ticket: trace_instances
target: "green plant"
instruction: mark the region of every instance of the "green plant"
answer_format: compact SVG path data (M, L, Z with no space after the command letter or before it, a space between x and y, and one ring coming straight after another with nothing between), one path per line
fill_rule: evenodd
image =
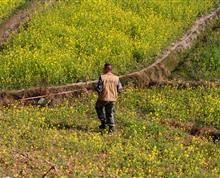
M93 94L83 96L70 102L66 102L54 107L46 107L42 108L31 106L23 107L16 104L8 108L0 108L0 135L1 139L0 150L0 173L1 177L9 176L12 177L40 177L50 170L46 176L51 177L122 177L207 177L218 177L220 174L220 165L219 144L214 144L211 140L200 137L193 137L183 130L177 127L172 127L162 124L162 121L172 119L183 122L195 122L195 118L204 126L214 126L220 129L220 117L219 113L220 97L220 92L218 88L208 90L203 88L195 89L177 90L173 88L166 88L162 90L156 89L141 89L127 88L119 99L117 107L116 124L116 132L113 136L105 133L100 133L98 129L99 122L94 111L94 105L97 97ZM157 112L145 113L146 99Z
M65 0L67 1L59 1L53 6L42 5L45 11L36 14L25 28L21 28L19 34L15 35L0 53L0 88L4 89L9 88L20 88L40 85L42 79L47 81L48 84L62 84L95 79L99 76L103 63L108 62L113 63L116 74L123 74L135 70L141 66L146 66L153 62L152 59L185 31L199 15L206 12L216 5L220 1L216 0L204 0L199 3L195 0L191 1L187 0L171 1L142 1L136 0L132 1L118 0L105 0L101 1L97 0L75 1Z

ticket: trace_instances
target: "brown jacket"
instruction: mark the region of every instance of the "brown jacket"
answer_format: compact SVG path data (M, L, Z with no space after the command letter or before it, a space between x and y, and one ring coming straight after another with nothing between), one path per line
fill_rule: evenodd
M118 92L121 92L122 90L122 86L119 80L119 77L111 73L106 73L108 74L101 75L96 89L98 92L99 93L98 100L105 101L110 101L114 102L116 101L118 96Z

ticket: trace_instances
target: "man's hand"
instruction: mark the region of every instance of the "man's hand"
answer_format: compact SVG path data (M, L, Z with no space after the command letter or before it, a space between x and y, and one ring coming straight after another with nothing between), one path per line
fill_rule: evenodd
M103 90L103 82L101 78L102 77L100 77L96 86L95 90L99 93L101 93Z
M83 93L88 94L89 92L89 91L85 86L82 90Z
M122 85L119 79L119 82L117 86L117 90L119 94L121 94L123 89Z

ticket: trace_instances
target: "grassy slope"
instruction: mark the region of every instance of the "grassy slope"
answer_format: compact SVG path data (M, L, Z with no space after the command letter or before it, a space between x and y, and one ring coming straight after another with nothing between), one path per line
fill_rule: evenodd
M34 175L41 176L54 165L56 169L50 171L47 176L62 176L71 175L75 177L96 176L117 177L115 176L126 177L148 175L152 177L158 176L169 177L218 177L220 174L220 164L219 143L215 144L204 138L191 137L184 131L166 126L160 124L160 121L169 118L178 120L182 122L191 121L204 126L209 125L220 129L220 89L201 89L176 90L171 88L159 89L139 89L127 88L119 100L117 111L117 131L115 135L111 136L105 133L101 134L95 127L99 124L94 111L95 95L83 96L79 99L76 99L71 105L65 104L51 108L44 108L28 107L24 108L17 106L10 108L0 108L0 121L1 119L0 132L1 141L0 148L0 176L23 176Z
M220 29L220 21L217 21L214 25L203 34L202 38L198 40L198 41L191 50L188 51L181 56L181 63L176 69L173 74L174 77L179 77L192 80L198 80L202 79L207 80L220 80Z
M17 35L11 41L0 54L0 66L3 70L0 71L0 88L19 88L40 85L42 81L46 81L50 84L70 83L82 80L94 79L98 77L100 69L105 61L113 63L118 74L125 73L146 65L152 62L153 56L157 55L160 51L182 34L189 25L200 15L215 6L220 0L203 0L199 4L197 0L163 1L154 1L146 2L137 0L133 1L122 0L100 1L59 1L53 8L49 8L42 13L36 15L30 23Z
M10 0L1 0L0 3L0 24L8 17L19 7L23 6L24 5L31 0L18 0L14 1Z
M220 98L220 89L215 89L177 90L169 88L152 90L148 89L143 90L139 89L127 88L119 100L117 108L117 130L115 135L101 134L96 128L99 124L94 111L95 95L83 96L79 99L76 99L71 105L65 104L51 108L42 108L28 107L24 108L16 106L9 108L2 108L0 118L1 120L0 131L1 142L0 147L0 174L3 176L21 176L34 175L41 176L55 164L56 170L52 170L47 176L64 175L62 176L71 175L75 177L96 176L117 177L115 176L126 177L148 175L152 177L158 176L169 177L218 177L220 174L220 161L219 144L214 144L206 139L196 137L192 138L186 133L180 130L165 126L160 124L160 120L172 118L182 121L196 121L203 125L212 125L220 129L220 116L219 112Z

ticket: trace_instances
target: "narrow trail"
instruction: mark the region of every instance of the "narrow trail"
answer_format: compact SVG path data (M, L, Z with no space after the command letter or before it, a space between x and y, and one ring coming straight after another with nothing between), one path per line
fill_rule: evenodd
M39 4L43 4L45 3L52 4L57 1L55 0L41 0L37 1L33 0L25 9L18 10L18 12L16 13L7 20L2 24L0 26L0 49L2 49L5 44L11 39L12 34L16 33L18 32L20 27L29 21L34 13L35 12L38 10L39 10Z
M43 88L39 88L23 90L9 91L1 92L0 95L0 106L7 106L15 102L16 101L18 101L24 104L31 104L35 103L41 99L43 98L49 101L56 103L60 103L64 101L66 99L71 99L80 95L86 92L92 91L94 90L94 86L96 82L92 83L89 83L90 87L85 87L84 89L80 83L77 85L69 85L53 87ZM177 80L179 81L173 80L164 80L166 81L152 83L146 86L143 87L146 88L163 88L168 86L171 87L178 89L183 89L203 87L204 88L219 88L220 90L220 82L218 81L191 81Z

